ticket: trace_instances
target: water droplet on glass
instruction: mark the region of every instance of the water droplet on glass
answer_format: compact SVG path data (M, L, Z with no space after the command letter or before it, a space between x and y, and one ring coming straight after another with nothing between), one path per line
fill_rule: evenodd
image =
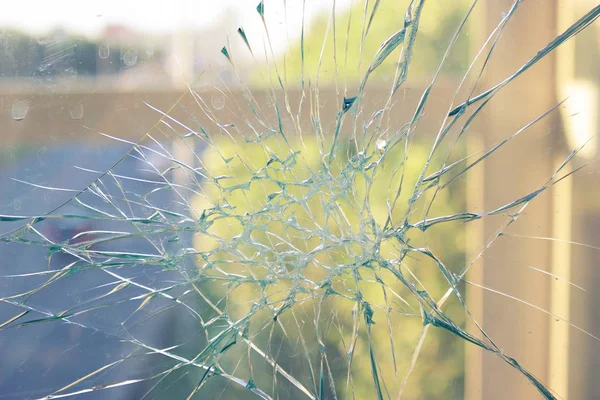
M211 98L211 103L214 109L219 110L223 109L225 105L225 96L221 94L213 94Z
M83 104L79 103L74 105L73 105L69 108L69 112L72 119L75 120L80 120L83 116L84 112L84 108Z
M109 56L110 55L110 51L109 46L105 44L101 44L99 47L98 52L99 57L102 59L107 59Z
M136 50L132 49L128 49L124 54L123 57L123 61L126 66L132 66L136 64L138 59L138 55Z
M15 211L19 211L20 210L22 205L21 200L17 199L13 201L13 207Z
M506 17L507 13L506 12L502 12L501 14L501 18L505 19L504 18Z
M13 104L12 108L12 112L11 114L13 118L17 121L21 121L22 120L26 117L28 110L29 107L28 102L24 101L18 101Z
M151 45L151 47L147 47L145 50L145 51L148 56L152 56L154 53L154 49Z

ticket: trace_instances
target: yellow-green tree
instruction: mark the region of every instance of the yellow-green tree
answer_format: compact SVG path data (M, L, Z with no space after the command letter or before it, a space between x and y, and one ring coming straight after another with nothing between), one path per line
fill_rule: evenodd
M337 83L355 86L359 84L375 54L382 44L402 27L409 4L408 0L395 1L358 1L350 8L344 11L337 10L335 16L331 13L324 14L306 24L303 38L292 45L289 51L277 60L278 71L287 86L299 86L301 82L322 85ZM416 41L412 53L409 71L411 77L421 79L429 77L437 70L443 55L460 23L467 13L469 2L463 0L449 1L434 1L426 3L421 14ZM442 75L460 76L468 64L468 37L464 30L458 38L441 71ZM400 47L379 66L370 79L381 84L390 84L393 80L400 54L405 48ZM265 82L264 77L271 77L276 72L272 67L268 70L255 75L255 82L270 84L273 80Z
M375 392L375 383L380 381L381 390L396 393L406 375L423 325L418 304L409 291L383 264L393 265L433 295L440 297L447 286L435 265L416 253L406 254L405 240L435 248L450 265L460 263L461 231L455 226L440 226L430 237L415 229L401 240L385 234L388 218L394 221L417 218L423 213L424 205L410 203L410 193L428 155L424 147L413 143L407 162L403 162L406 149L398 144L382 155L381 146L371 145L363 153L349 148L341 149L335 163L327 164L315 137L285 139L279 135L257 142L233 141L229 138L216 140L202 157L210 177L194 204L197 217L208 227L196 234L195 247L202 255L197 265L210 283L206 289L231 321L237 321L247 339L267 353L302 386L314 394L335 392L341 397L370 398ZM408 399L460 397L462 392L462 343L447 333L434 331L427 339L403 396ZM228 350L224 364L236 368L237 374L263 388L271 388L285 398L302 398L299 389L257 356L247 343ZM436 201L435 213L448 213L461 202L461 194L442 191ZM390 208L389 199L394 197L399 185L405 186L394 208ZM460 323L461 315L459 311L454 318Z

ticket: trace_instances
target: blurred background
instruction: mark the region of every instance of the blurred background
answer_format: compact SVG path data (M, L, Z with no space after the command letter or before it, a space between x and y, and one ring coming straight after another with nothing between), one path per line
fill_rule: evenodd
M332 132L344 99L354 96L366 69L383 42L403 25L408 1L320 0L264 2L262 16L256 0L188 1L25 1L7 1L0 16L0 215L36 216L51 213L65 214L63 204L107 170L141 180L154 179L146 161L153 151L137 158L127 153L136 143L167 152L186 166L207 168L216 176L231 173L214 158L232 153L252 161L263 157L246 142L230 140L228 135L251 136L250 111L243 107L249 92L260 108L261 119L278 122L284 130L302 130L312 153L324 153L315 140L315 114L326 132ZM600 106L600 25L597 21L507 86L475 119L464 138L444 144L459 158L488 150L566 98L558 108L453 183L451 190L441 198L440 212L489 212L544 185L570 152L587 142L566 171L586 166L543 193L506 229L506 214L454 226L426 237L428 245L441 251L450 266L472 265L463 288L472 316L498 346L556 392L558 398L600 399L600 383L596 377L600 365L599 264L600 234L600 166L597 161ZM414 142L415 166L423 163L450 109L466 99L471 90L457 88L463 78L476 83L476 94L506 79L555 37L597 4L592 0L530 0L522 4L506 26L481 76L476 68L467 74L468 67L514 3L507 0L480 0L439 71L440 62L472 2L432 0L425 4L406 84L395 96L396 107L386 117L386 130L398 129L409 122L426 87L436 79ZM0 331L0 399L40 398L109 362L125 346L111 335L114 323L126 321L130 308L94 314L95 335L30 326ZM403 399L527 399L541 396L525 377L496 356L441 332L430 333ZM28 290L32 282L7 276L65 267L72 259L48 256L46 250L4 243L0 244L0 297ZM116 398L186 398L199 374L161 382L161 389L149 392L156 380L115 390ZM396 74L397 58L390 56L370 78L361 113L367 116L384 107ZM91 276L74 283L55 283L35 301L47 305L61 294L74 304L83 304L100 277ZM76 219L56 219L43 226L45 236L58 243L91 230L111 230L115 227ZM182 316L171 315L145 331L166 346L172 341L188 343L192 329ZM420 321L394 322L399 356L407 367L420 332ZM370 365L355 365L354 398L374 396ZM446 306L456 322L477 336L476 327L458 303ZM214 138L210 145L181 141L190 127ZM0 307L0 328L7 328L18 310L5 300ZM155 200L167 209L189 212L170 193ZM380 354L381 375L397 376L390 355ZM445 288L443 278L425 273L438 300ZM297 102L318 92L319 103L302 114ZM227 392L217 386L207 389L226 398L247 398L248 392ZM351 308L339 306L340 324L352 329ZM145 271L148 281L176 279L158 269ZM287 104L274 94L281 90L299 110L280 116ZM5 235L24 224L17 220L0 223L0 234ZM240 207L265 194L249 192L248 197L229 200ZM164 172L173 162L156 155L151 164ZM193 185L188 176L173 170L173 183ZM382 317L376 342L391 340ZM101 382L117 382L125 377L113 369ZM158 122L165 113L172 117L167 134ZM133 366L152 377L153 369L139 361ZM233 235L228 226L215 227L218 235ZM346 375L332 365L344 387ZM197 238L188 238L190 246L203 247ZM415 167L406 180L416 179L420 170ZM199 205L203 202L190 193L188 201ZM340 349L335 360L341 364L345 356ZM137 192L150 191L140 180ZM486 54L474 64L481 69ZM381 208L387 192L380 192Z

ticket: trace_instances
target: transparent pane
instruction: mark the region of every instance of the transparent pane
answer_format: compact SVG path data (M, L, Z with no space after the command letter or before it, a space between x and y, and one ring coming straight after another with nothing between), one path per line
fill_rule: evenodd
M473 1L400 0L161 2L63 2L56 3L10 2L0 19L0 117L3 125L0 167L0 392L5 399L54 398L392 399L598 398L600 390L594 371L600 362L597 306L599 193L597 155L599 89L600 7L588 0Z

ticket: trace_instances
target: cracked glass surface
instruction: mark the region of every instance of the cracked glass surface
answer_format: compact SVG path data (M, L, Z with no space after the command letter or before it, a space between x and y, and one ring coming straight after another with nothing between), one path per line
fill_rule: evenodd
M75 129L92 133L102 145L8 145L4 150L0 218L0 294L1 398L182 398L265 399L464 398L465 346L482 349L518 373L543 398L559 398L550 385L494 340L472 313L465 294L469 284L499 294L507 302L519 302L593 340L598 334L532 303L470 279L470 273L496 241L520 238L509 230L546 193L584 168L578 157L588 142L572 147L537 186L483 209L470 208L466 193L471 173L542 121L555 117L567 99L560 101L495 142L475 150L466 143L474 124L506 87L519 84L518 78L596 21L600 7L589 8L494 85L482 82L502 37L525 2L515 1L498 17L495 27L475 51L470 50L466 28L480 4L463 1L447 9L439 2L356 1L345 9L332 2L318 14L285 0L270 14L270 1L252 5L253 31L241 25L212 48L214 65L199 65L200 72L184 79L184 88L166 102L151 93L120 102L113 118L128 118L129 111L140 111L130 124L137 137L101 130L87 120L93 112L92 95L103 90L79 89L89 66L80 61L90 51L96 63L115 62L124 74L149 63L160 51L151 45L122 47L61 38L26 40L3 30L1 67L55 92L66 86L76 97L63 103L35 99L39 92L5 98L2 117L24 124L37 112L62 113L67 121L57 129L57 141ZM499 222L493 234L480 238L482 245L470 254L466 225L489 219ZM269 17L298 30L277 51ZM539 280L552 273L530 265ZM529 235L518 240L560 240Z

